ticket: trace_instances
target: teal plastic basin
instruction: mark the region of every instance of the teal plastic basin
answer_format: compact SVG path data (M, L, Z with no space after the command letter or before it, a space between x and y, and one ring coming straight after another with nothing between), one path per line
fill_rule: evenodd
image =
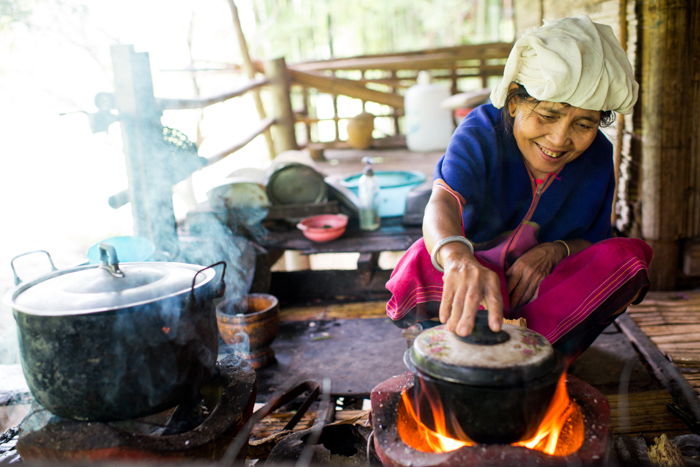
M380 186L379 201L379 217L385 217L402 216L405 211L405 204L408 193L414 188L422 184L427 179L422 173L411 171L375 171L375 176ZM351 190L355 195L359 195L358 190L358 186L359 180L362 174L358 173L347 177L341 180L342 185Z
M155 246L148 238L133 236L116 236L105 239L91 246L88 250L86 254L90 264L101 264L99 248L99 243L106 243L115 248L119 262L139 262L150 261L155 251Z

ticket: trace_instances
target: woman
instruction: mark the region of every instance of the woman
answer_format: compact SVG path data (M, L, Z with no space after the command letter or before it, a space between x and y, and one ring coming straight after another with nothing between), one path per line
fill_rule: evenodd
M424 214L423 238L414 244L399 261L386 287L393 293L386 312L401 327L438 316L448 329L462 335L470 334L477 309L487 307L490 328L499 331L503 318L526 318L529 327L541 333L571 359L586 349L606 326L631 303L641 300L649 285L646 272L651 258L651 248L639 239L611 238L611 207L615 181L611 144L598 128L612 123L614 112L629 113L637 99L638 87L630 64L609 26L594 23L587 17L563 18L524 34L515 44L508 58L501 83L491 92L491 103L474 109L456 130L446 152L435 168L433 190Z

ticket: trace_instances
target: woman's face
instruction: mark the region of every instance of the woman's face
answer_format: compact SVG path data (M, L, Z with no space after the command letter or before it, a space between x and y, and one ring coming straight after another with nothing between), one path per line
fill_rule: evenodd
M516 98L511 100L508 105L509 112L514 117L513 132L518 146L530 171L538 178L543 178L549 173L559 171L563 166L579 157L592 143L599 127L601 115L599 111L587 110L571 106L567 104L544 101L534 102Z

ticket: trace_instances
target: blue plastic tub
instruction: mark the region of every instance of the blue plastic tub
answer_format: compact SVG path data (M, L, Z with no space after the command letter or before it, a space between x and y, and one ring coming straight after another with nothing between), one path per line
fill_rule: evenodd
M155 246L148 238L133 236L115 236L103 240L91 246L88 250L86 254L90 264L101 264L99 248L99 243L106 243L115 248L119 262L142 262L151 260L155 251Z
M405 211L405 204L408 193L414 188L422 184L426 178L422 173L410 171L375 171L375 176L380 185L379 204L379 213L380 217L390 217L403 215ZM356 195L358 195L358 182L362 174L360 173L346 177L341 181L342 185L348 188Z

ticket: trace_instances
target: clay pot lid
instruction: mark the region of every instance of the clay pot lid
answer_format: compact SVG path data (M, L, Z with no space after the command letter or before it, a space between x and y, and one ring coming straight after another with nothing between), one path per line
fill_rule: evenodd
M500 333L493 333L488 327L486 310L481 310L477 316L474 330L471 335L464 338L448 330L442 325L426 330L416 337L412 347L405 354L406 364L431 377L457 383L481 386L486 385L517 385L545 376L549 376L561 367L561 359L547 340L541 334L526 328L504 324Z

